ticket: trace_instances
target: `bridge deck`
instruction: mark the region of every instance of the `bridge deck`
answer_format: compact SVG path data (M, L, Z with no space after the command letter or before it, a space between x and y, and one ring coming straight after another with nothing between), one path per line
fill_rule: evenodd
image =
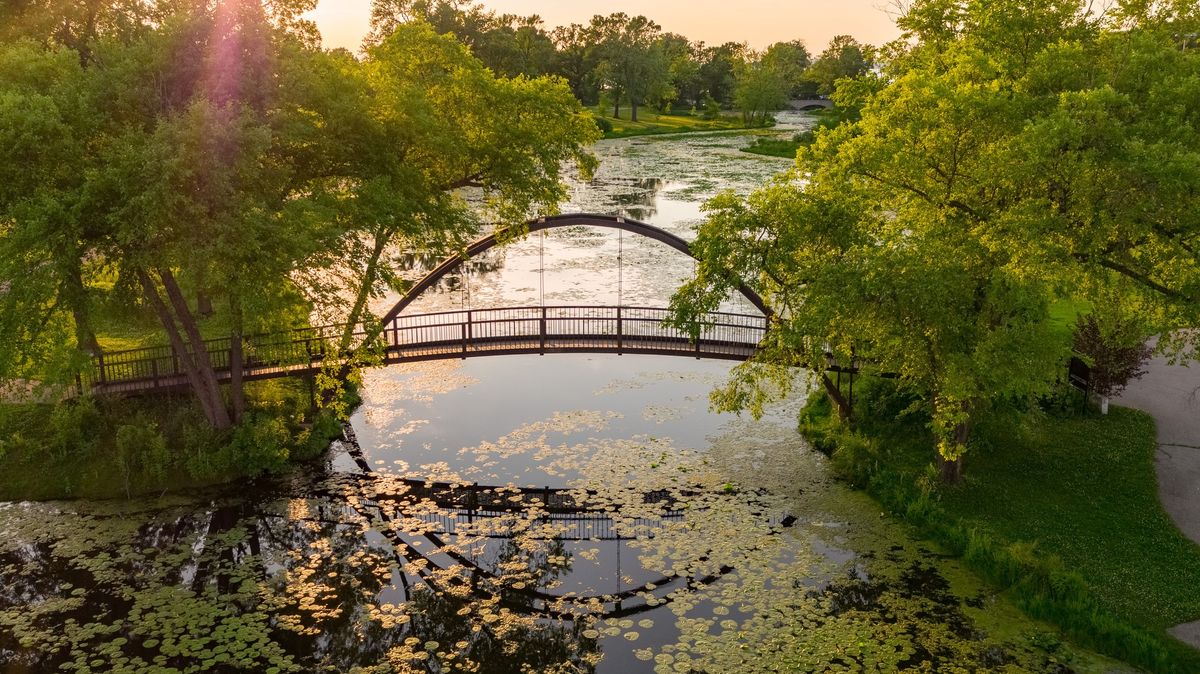
M694 341L680 330L666 325L667 309L636 307L536 307L493 309L400 316L385 325L375 344L386 364L513 354L598 353L665 355L744 361L755 354L766 327L765 317L725 313L707 314L699 340ZM248 381L310 374L320 371L331 352L331 342L346 326L329 326L247 338L244 344L243 378ZM157 347L101 355L97 359L94 376L87 383L93 393L103 394L129 394L185 388L189 382L177 356L169 347ZM205 342L220 381L230 380L231 349L228 338ZM366 333L360 330L354 332L360 342Z

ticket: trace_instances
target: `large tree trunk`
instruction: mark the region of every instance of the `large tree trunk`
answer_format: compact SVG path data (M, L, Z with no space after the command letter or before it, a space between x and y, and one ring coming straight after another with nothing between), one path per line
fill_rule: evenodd
M961 455L953 461L945 459L939 451L937 458L937 464L943 483L951 485L959 484L962 480L963 476L963 458Z
M620 100L618 96L614 103L614 111L613 116L616 120L620 118L619 112L620 114Z
M65 274L62 288L62 292L70 308L75 326L75 335L77 348L95 357L101 350L92 325L89 302L86 288L83 282L81 264L76 258L70 265Z
M378 277L378 265L384 251L391 240L391 233L381 233L376 237L372 253L365 268L362 281L350 313L347 319L347 324L339 341L339 355L348 351L353 343L354 332L357 325L366 311L372 288Z
M937 462L940 474L944 483L952 485L962 483L964 468L963 451L970 438L971 430L971 423L967 422L956 426L953 435L953 441L960 452L955 460L946 459L939 450L937 457Z
M228 428L230 425L227 412L218 394L214 399L197 362L188 348L168 307L160 295L158 289L147 272L139 271L138 278L142 285L145 297L162 324L183 371L210 425L216 428Z
M192 347L196 366L208 395L213 402L216 409L216 428L223 430L232 426L232 420L222 398L220 387L211 358L196 321L181 290L172 273L168 270L158 270L171 305L174 307L176 319L186 335Z
M631 122L638 122L638 101L631 101Z
M828 396L833 403L840 419L844 421L850 419L852 415L852 410L849 402L834 382L829 377L827 373L822 373L821 377L823 386Z

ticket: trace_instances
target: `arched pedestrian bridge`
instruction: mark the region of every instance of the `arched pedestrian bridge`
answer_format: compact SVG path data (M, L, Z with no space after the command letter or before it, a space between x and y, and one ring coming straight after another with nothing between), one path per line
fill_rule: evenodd
M360 327L355 330L356 340L378 351L384 364L518 354L579 353L648 354L745 361L756 353L767 326L769 312L760 298L743 284L738 290L762 313L750 314L714 312L703 317L699 339L693 339L686 331L665 324L670 312L665 308L597 305L507 307L418 314L405 314L405 308L466 260L502 243L502 236L493 233L476 241L460 254L450 256L422 279L381 319L382 331L372 336ZM244 338L242 374L245 381L314 374L330 363L347 360L332 351L336 339L345 331L345 324L318 328L306 328ZM92 372L84 385L97 394L139 393L187 387L188 381L177 354L169 347L154 347L97 355ZM540 219L526 224L528 232L576 226L608 227L656 240L692 256L688 242L652 225L614 216L575 214ZM231 375L230 339L207 340L206 347L219 377L227 381Z

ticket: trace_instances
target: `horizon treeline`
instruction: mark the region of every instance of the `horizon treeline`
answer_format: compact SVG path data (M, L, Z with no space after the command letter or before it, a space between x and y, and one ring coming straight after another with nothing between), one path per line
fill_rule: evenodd
M645 16L631 16L623 12L595 16L586 24L574 23L548 30L540 16L498 13L472 0L378 0L373 3L369 46L402 22L425 21L441 34L452 34L497 75L509 77L554 75L565 79L578 99L587 106L599 106L619 118L625 109L636 122L639 108L648 107L658 112L690 108L711 113L730 107L742 111L748 122L765 120L766 114L784 106L788 100L832 95L837 80L861 75L872 68L876 50L847 35L837 35L821 53L814 55L802 40L778 42L758 52L741 41L712 45L670 32Z

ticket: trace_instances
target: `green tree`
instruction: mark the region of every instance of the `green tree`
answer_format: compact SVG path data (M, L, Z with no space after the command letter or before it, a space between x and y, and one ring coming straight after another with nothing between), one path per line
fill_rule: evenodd
M659 40L667 65L667 82L663 90L662 108L669 110L671 105L680 99L690 105L699 105L700 64L695 58L693 47L686 37L676 34L664 34Z
M828 46L806 71L803 79L813 83L818 94L829 95L833 93L839 80L857 78L871 69L871 49L861 44L851 36L840 35L833 38Z
M799 40L789 42L781 42L771 45L761 57L761 62L765 68L775 73L786 83L788 97L798 97L804 93L805 79L805 71L811 66L812 58L804 43Z
M211 425L224 429L237 422L244 407L241 373L243 334L306 323L310 312L376 328L366 302L388 288L401 289L392 259L404 249L441 251L461 245L482 222L523 223L530 213L550 211L563 198L562 163L573 159L587 170L594 162L584 149L597 137L595 126L560 79L498 78L452 37L439 36L425 24L401 25L359 61L343 51L323 52L295 18L305 5L233 0L217 5L163 6L161 17L131 40L99 39L92 44L96 66L84 67L76 52L29 41L0 47L0 155L6 159L0 197L0 271L6 291L0 298L0 366L5 377L79 371L90 348L86 313L97 287L115 282L112 292L156 317ZM231 344L231 378L227 395L190 298L200 291L219 299ZM480 193L483 210L468 205L463 189ZM351 347L350 329L337 342Z
M786 69L780 68L777 63L764 58L739 66L735 100L737 107L741 110L744 122L749 126L764 125L770 121L770 114L784 107L789 99L789 86Z
M606 16L597 16L592 19L592 30L600 40L600 59L595 72L614 99L614 117L619 117L620 101L628 101L631 109L631 121L638 121L638 108L648 99L660 94L668 84L669 62L660 39L661 27L643 16L629 17L622 12Z
M93 301L83 282L88 222L79 217L85 182L81 169L88 165L87 136L78 132L91 122L92 115L85 74L76 52L61 48L46 51L31 41L0 45L0 282L3 286L0 340L0 370L13 377L68 376L69 367L52 374L43 365L72 360L71 351L93 353L98 349L91 318Z
M599 49L591 27L578 24L572 24L554 29L552 36L556 49L556 55L553 73L566 79L575 95L584 105L596 104L599 99L599 84L594 72L599 61Z
M1192 7L1163 18L1166 2L1151 12L1125 4L1098 18L1076 2L1043 3L1035 13L1016 1L953 4L959 14L952 28L938 21L930 38L919 32L879 80L868 78L838 85L837 102L862 108L862 118L818 134L816 144L801 152L793 175L744 201L727 195L713 201L696 245L704 260L697 278L674 299L678 319L687 325L728 290L732 281L720 269L739 268L776 311L762 360L743 368L717 399L724 407L753 408L772 392L767 382L784 381L784 366L804 364L821 376L831 362L859 364L866 371L892 375L930 417L946 478L959 477L972 426L995 405L1047 392L1059 376L1069 346L1048 320L1048 305L1065 295L1101 302L1117 293L1148 324L1172 334L1175 345L1196 338L1193 332L1173 331L1200 322L1200 262L1194 242L1200 235L1195 185L1200 181L1200 56L1180 41L1196 14ZM909 16L921 17L951 2L917 2ZM993 20L997 16L1022 17L1012 24Z
M731 42L715 47L706 47L701 44L697 46L702 94L712 98L722 105L732 105L736 83L736 71L740 64L744 63L747 48L745 44Z

